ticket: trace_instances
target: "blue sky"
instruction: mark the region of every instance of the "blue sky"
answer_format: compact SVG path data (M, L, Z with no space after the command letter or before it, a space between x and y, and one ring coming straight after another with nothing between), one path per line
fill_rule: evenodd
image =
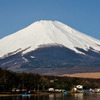
M79 31L91 36L100 40L100 0L0 0L0 39L17 31L21 29L26 27L36 21L43 20L56 20L61 22Z

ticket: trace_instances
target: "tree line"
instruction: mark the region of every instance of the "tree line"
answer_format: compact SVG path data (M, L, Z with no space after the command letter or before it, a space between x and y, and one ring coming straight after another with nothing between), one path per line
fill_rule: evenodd
M13 72L0 68L0 91L1 93L4 92L12 91L13 88L20 89L24 89L38 91L45 91L49 88L53 88L60 89L70 90L76 85L82 85L86 88L84 89L95 88L100 88L100 79L92 79L82 78L68 77L54 76L42 75L31 73L17 73Z

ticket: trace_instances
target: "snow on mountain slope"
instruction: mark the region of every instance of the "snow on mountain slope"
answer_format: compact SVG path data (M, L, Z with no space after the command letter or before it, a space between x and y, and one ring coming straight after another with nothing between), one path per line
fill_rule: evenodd
M97 40L80 32L79 32L64 24L60 22L56 21L49 21L41 20L43 21L38 21L23 29L15 33L1 39L0 42L0 57L2 57L10 55L11 53L14 54L15 54L20 51L24 50L23 53L24 54L31 51L36 49L37 48L41 45L47 45L45 44L56 45L62 45L72 50L73 50L78 53L83 53L79 51L75 48L81 48L87 51L91 46L96 52L100 51L100 40Z

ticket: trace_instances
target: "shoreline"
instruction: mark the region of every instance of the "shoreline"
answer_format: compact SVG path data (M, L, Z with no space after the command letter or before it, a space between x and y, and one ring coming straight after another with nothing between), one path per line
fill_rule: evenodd
M15 96L20 96L25 95L36 96L41 95L54 94L64 94L61 92L51 93L45 92L43 93L39 92L41 93L29 94L0 94L0 97L4 97Z
M23 94L25 93L21 94L5 94L7 93L3 94L0 94L0 97L7 97L14 96L12 97L16 96L20 96L24 95L35 96L43 95L56 94L65 94L62 92L36 92L38 93L28 94ZM74 92L68 91L67 95L68 94L73 94L86 93L84 92ZM98 92L93 92L93 94L96 93ZM98 93L100 93L99 91Z

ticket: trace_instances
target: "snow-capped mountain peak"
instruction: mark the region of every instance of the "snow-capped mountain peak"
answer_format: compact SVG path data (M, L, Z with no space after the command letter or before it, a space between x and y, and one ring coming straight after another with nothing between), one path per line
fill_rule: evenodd
M82 53L83 54L82 52L77 50L76 48L80 48L86 50L86 51L91 48L93 48L93 50L97 52L100 51L100 40L95 39L82 33L77 31L66 25L60 22L56 21L52 21L40 20L42 21L38 21L21 30L1 39L0 42L0 57L9 56L7 55L15 54L20 51L23 51L23 55L24 54L28 52L32 51L38 48L39 48L40 45L55 45L64 46L78 53Z

